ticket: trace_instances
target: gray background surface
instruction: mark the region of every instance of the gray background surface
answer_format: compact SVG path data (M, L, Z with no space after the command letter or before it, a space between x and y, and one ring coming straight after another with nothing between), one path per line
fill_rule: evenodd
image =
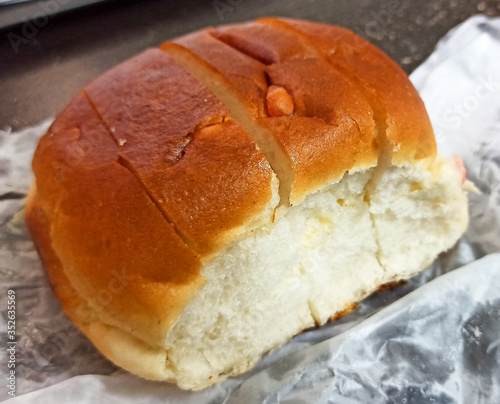
M9 127L16 129L35 124L58 113L79 89L101 73L147 48L157 46L168 39L205 27L249 20L263 16L286 16L339 25L353 30L385 51L410 74L431 52L438 40L450 29L470 16L479 13L494 16L500 15L500 0L312 0L215 0L161 1L157 0L131 1L107 1L65 12L69 0L46 0L20 5L0 6L0 27L7 25L14 11L24 19L22 23L2 29L0 33L0 130ZM13 7L27 7L13 11Z

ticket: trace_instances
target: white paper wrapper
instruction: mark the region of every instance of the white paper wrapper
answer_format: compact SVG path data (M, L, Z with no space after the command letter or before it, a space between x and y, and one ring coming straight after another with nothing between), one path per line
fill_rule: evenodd
M411 280L403 287L376 294L362 303L359 309L343 319L299 336L261 361L253 371L199 392L185 392L172 385L142 380L119 369L102 357L64 315L60 305L52 293L24 225L23 210L24 197L31 181L30 160L39 136L45 132L49 122L18 133L0 132L0 319L0 334L6 346L7 331L6 314L7 289L16 290L16 396L11 403L276 403L500 403L500 254L494 254L500 250L500 19L492 20L477 15L453 30L442 40L434 53L411 77L427 105L437 136L439 151L446 156L457 154L463 157L469 176L483 193L470 196L471 224L466 234L453 249L441 256L431 268ZM1 349L0 375L4 382L8 371L7 350ZM0 400L9 398L5 381Z

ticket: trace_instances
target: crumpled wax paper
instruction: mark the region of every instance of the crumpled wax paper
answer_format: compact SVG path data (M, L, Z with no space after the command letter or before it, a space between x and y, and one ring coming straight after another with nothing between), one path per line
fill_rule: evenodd
M440 256L431 268L410 280L405 286L378 293L361 303L360 308L343 319L302 334L262 360L252 371L199 392L185 392L172 385L143 380L119 369L100 355L92 345L68 320L51 291L26 230L23 218L24 198L31 182L30 161L39 136L43 134L50 122L16 133L4 129L0 134L0 320L0 334L6 342L6 313L7 289L15 289L17 305L16 396L11 403L290 403L500 403L500 254L494 253L500 251L500 20L476 16L457 27L442 39L432 56L410 76L425 101L435 128L439 151L446 156L457 154L463 157L470 178L481 191L481 195L470 194L470 227L455 247ZM1 349L0 375L4 381L7 373L7 350ZM0 400L9 399L4 386Z

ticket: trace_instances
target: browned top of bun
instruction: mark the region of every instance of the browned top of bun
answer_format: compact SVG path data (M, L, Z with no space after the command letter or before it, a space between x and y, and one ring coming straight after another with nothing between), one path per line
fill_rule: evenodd
M271 169L261 152L257 150L253 139L229 115L229 111L200 83L167 55L159 50L149 50L106 73L85 88L89 98L120 147L120 160L140 181L164 215L190 247L203 257L219 250L236 230L247 223L264 209L271 199Z
M266 114L266 109L265 96L267 92L268 86L265 73L265 66L260 61L248 56L241 52L236 52L228 45L215 38L213 29L208 29L175 39L173 42L179 44L192 51L202 59L214 67L227 78L242 95L242 100L254 116L262 116Z
M282 29L258 23L247 23L193 34L175 41L193 52L204 61L214 67L231 82L233 91L239 92L251 105L247 107L259 123L267 127L287 160L294 179L289 202L298 203L309 193L315 191L330 182L341 178L345 172L354 168L366 168L376 164L378 151L372 109L363 94L351 80L332 66L315 47L300 39L293 28ZM282 87L290 94L294 104L293 116L275 117L270 116L266 103L267 88L263 86L262 77L267 78L267 84ZM248 80L240 80L240 65L243 61L247 67ZM167 44L161 48L168 52L174 50Z
M393 150L392 163L397 164L416 161L429 157L434 157L436 153L435 137L424 105L418 93L402 69L391 59L387 55L367 41L348 30L338 27L290 19L284 19L280 21L266 18L259 21L265 24L278 24L283 21L309 37L311 41L328 59L332 64L340 69L347 75L355 79L367 92L373 107L380 116L379 126L384 130Z

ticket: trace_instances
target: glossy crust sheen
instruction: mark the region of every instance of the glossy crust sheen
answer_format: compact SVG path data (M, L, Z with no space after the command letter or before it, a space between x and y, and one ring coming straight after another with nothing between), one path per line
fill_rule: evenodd
M270 167L250 136L235 122L229 118L229 111L200 83L167 55L159 50L149 50L129 61L119 66L97 79L86 87L87 94L120 148L120 159L139 179L167 219L187 243L204 259L222 248L230 236L262 211L271 199L271 185L272 175Z
M158 50L149 50L101 76L81 91L58 117L40 142L32 162L35 179L26 207L26 221L53 288L69 316L109 358L129 369L127 356L151 351L150 362L145 358L141 374L153 378L163 378L161 356L166 333L206 282L200 272L203 266L244 233L272 219L277 181L269 163L246 130L231 117L230 109L168 54L169 44ZM193 54L216 76L223 78L255 122L268 130L293 173L291 203L298 203L308 194L341 177L345 172L375 166L384 144L389 143L394 164L412 162L436 155L434 138L424 106L405 74L383 53L347 30L293 20L265 19L257 22L206 30L176 40L176 45ZM272 85L284 88L294 101L292 116L269 117L266 101L267 89Z
M404 72L396 63L380 50L352 32L342 28L302 21L287 19L280 21L269 18L258 20L264 24L278 24L285 22L307 36L329 61L355 80L365 89L381 119L381 125L392 148L393 153L392 160L393 164L413 163L424 158L434 157L436 153L435 136L422 100Z
M61 267L71 285L102 322L114 325L154 346L162 345L166 332L193 295L206 282L199 272L203 256L198 249L190 248L169 221L165 218L145 187L123 163L122 148L114 140L84 94L80 93L59 116L39 144L33 160L36 183L32 190L31 209L26 210L26 219L33 238L43 257L51 246L63 266L52 265L53 259L46 260L46 267L55 290L64 304L66 294L58 294ZM166 168L163 172L166 179L159 183L173 188L164 192L180 194L175 202L180 205L185 201L184 216L200 214L209 211L213 214L201 223L207 228L195 235L194 247L206 245L207 233L217 242L228 228L247 225L271 198L271 170L247 133L232 119L203 127L193 132L190 148L176 165L169 165L180 183L175 190ZM197 192L196 198L205 198L205 203L194 208L183 189L187 186L186 192ZM96 321L84 309L75 314L82 321ZM194 222L193 226L183 228L187 234L201 224ZM221 214L229 216L227 223L220 219ZM213 181L214 173L222 181ZM132 135L126 138L133 146ZM167 55L158 51L162 58Z
M259 122L270 129L293 171L294 179L289 202L298 204L308 194L317 190L328 183L339 179L347 170L367 168L376 165L379 148L379 143L376 137L372 108L362 92L355 83L329 63L319 50L285 24L280 28L260 23L247 23L194 34L176 41L214 67L232 83L235 91L239 92L249 103L248 108ZM294 104L293 117L269 117L267 110L262 111L261 105L265 105L267 90L262 84L262 77L266 78L268 85L283 86L292 97ZM232 62L245 58L250 80L241 81L239 63Z
M42 257L54 290L63 303L68 299L73 300L67 290L70 285L104 322L115 324L153 345L161 344L164 334L193 295L205 283L199 272L201 264L199 259L176 234L172 226L168 225L139 182L128 170L118 163L118 149L83 95L79 94L67 107L41 140L33 160L33 168L36 174L36 186L32 190L26 216L29 230ZM88 317L85 307L80 305L79 311L71 313L92 322L97 319ZM71 284L67 287L62 279L67 278ZM151 322L152 316L159 320ZM59 260L63 266L56 265ZM64 274L59 273L64 267Z

